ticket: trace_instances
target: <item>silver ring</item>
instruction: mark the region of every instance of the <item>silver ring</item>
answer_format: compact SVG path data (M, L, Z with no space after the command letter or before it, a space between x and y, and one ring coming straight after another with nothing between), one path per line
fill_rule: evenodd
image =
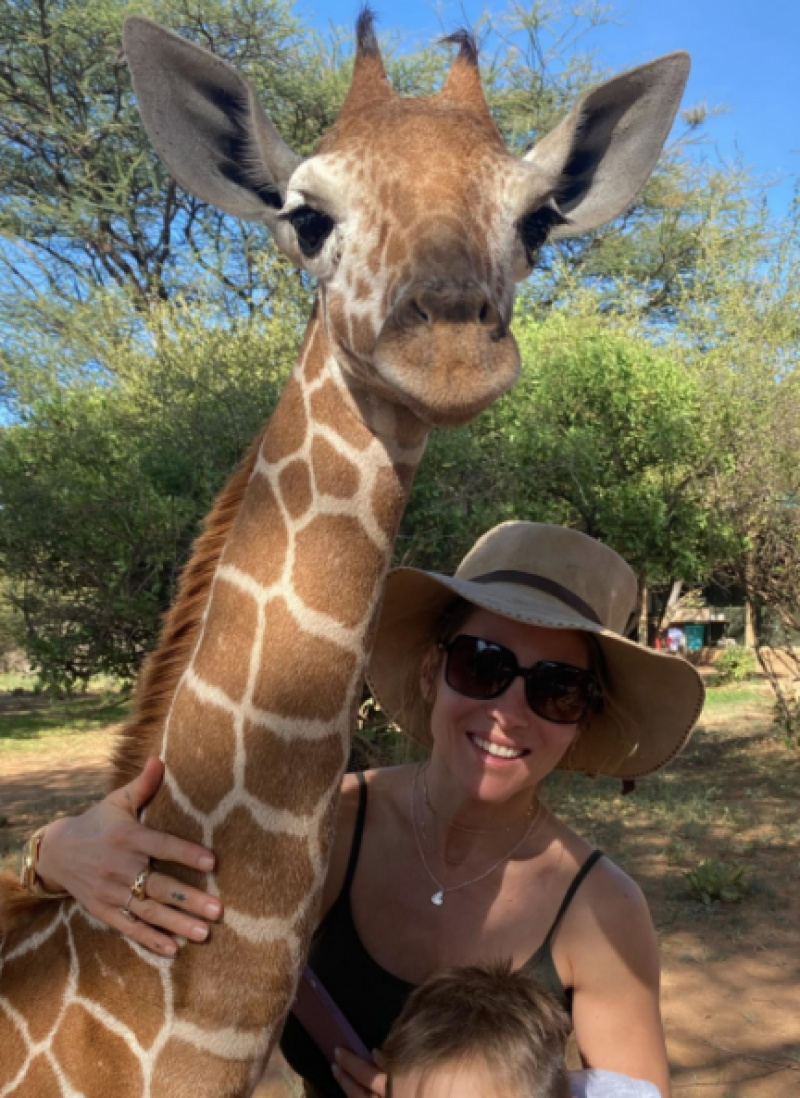
M134 897L133 891L131 891L125 904L125 906L119 909L121 914L129 921L133 922L138 921L138 916L130 910L130 906L131 902Z

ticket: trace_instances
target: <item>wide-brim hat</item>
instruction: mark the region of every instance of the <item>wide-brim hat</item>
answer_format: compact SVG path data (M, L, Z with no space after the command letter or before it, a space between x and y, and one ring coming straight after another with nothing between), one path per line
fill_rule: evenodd
M617 552L576 530L533 522L507 522L487 532L464 558L453 577L402 566L389 573L368 674L370 688L387 717L419 742L429 743L428 710L421 704L421 662L430 647L441 615L456 597L505 617L546 628L578 630L595 637L602 654L604 689L603 709L593 713L558 767L564 769L633 780L661 769L684 748L703 708L704 684L696 669L680 657L649 649L623 636L637 604L637 578Z

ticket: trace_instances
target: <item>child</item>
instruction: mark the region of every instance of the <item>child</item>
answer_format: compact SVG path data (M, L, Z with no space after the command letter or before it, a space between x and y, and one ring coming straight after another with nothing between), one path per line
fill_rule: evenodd
M565 1013L531 976L507 965L472 966L449 970L429 980L412 994L385 1043L383 1053L388 1079L386 1098L616 1098L660 1098L657 1087L615 1073L593 1071L567 1072L563 1053L571 1026Z

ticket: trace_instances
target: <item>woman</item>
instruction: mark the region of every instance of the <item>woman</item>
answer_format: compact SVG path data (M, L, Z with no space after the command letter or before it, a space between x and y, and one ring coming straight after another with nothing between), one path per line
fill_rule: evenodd
M431 750L425 763L345 776L336 836L310 963L369 1049L379 1048L413 987L441 968L508 958L531 971L569 1008L584 1065L652 1081L669 1098L669 1077L659 1009L659 963L652 923L642 894L628 877L544 807L536 795L542 780L556 768L635 779L660 768L684 746L702 708L703 683L689 664L641 647L622 636L636 601L636 577L615 552L576 531L534 523L506 523L483 536L451 578L404 568L390 574L370 670L370 683L386 714ZM39 869L46 887L67 889L100 919L127 900L131 881L152 856L196 867L211 853L178 839L149 832L134 817L160 782L160 765L151 760L141 777L80 817L51 825L41 846ZM154 872L147 881L149 899L132 907L153 937L146 943L162 954L175 946L170 933L201 940L220 913L217 901ZM332 1071L292 1017L281 1041L287 1060L304 1076L309 1095L383 1096L386 1079L377 1066L345 1053Z

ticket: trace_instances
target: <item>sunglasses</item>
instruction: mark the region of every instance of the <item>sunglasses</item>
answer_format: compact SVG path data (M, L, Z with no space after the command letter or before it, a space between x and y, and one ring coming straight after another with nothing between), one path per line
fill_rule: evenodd
M538 661L530 668L521 668L514 652L499 644L462 633L449 643L440 646L446 653L445 680L450 687L461 695L478 700L487 700L498 697L506 691L517 677L525 679L525 696L530 709L538 716L554 723L573 724L580 722L601 693L594 672L564 663L549 661Z

